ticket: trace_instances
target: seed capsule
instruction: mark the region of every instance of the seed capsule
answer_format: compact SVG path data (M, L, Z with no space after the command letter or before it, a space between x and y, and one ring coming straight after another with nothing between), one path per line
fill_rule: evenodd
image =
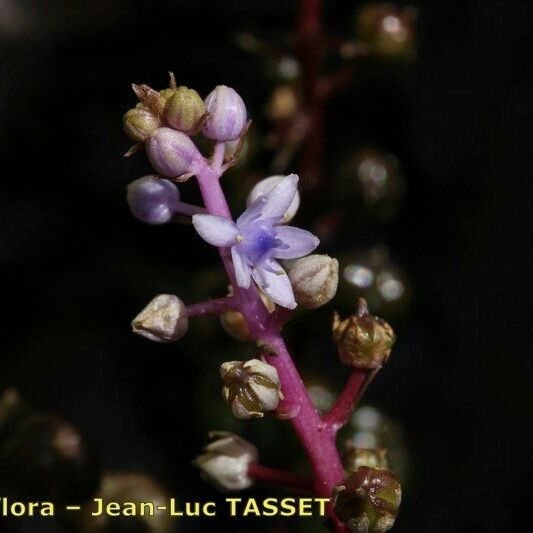
M133 332L154 341L164 343L175 342L184 336L188 329L188 318L185 306L181 299L174 295L162 294L157 296L136 316L132 322Z
M288 274L294 293L297 304L305 308L314 309L321 307L330 301L336 294L338 283L338 260L325 255L315 254L298 259L291 264Z
M257 359L253 359L244 363L240 361L234 361L223 363L220 368L220 373L225 385L222 391L224 398L231 407L234 415L239 419L261 418L266 411L272 411L276 409L282 396L280 389L280 382L277 371L274 367Z
M332 495L335 512L340 520L344 522L353 533L384 533L392 528L398 513L401 500L401 487L393 472L387 469L379 468L372 468L361 466L333 489Z
M197 92L184 86L179 86L168 99L166 103L164 116L169 126L182 132L188 135L197 133L205 117L206 109L205 104Z
M215 439L205 447L202 454L197 457L194 463L200 470L203 478L222 490L229 491L246 489L252 485L252 480L248 474L249 465L258 460L258 453L256 447L234 434L227 432L213 432L208 436Z
M368 313L366 301L362 297L359 301L357 313L342 321L336 312L332 326L333 338L337 345L340 358L344 364L360 368L374 369L383 365L388 359L395 340L395 335L390 325L380 318L372 316Z

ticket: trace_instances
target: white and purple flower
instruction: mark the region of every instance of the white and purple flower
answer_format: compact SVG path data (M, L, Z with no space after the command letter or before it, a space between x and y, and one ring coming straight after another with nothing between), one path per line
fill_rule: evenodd
M248 289L252 279L273 301L281 306L291 309L296 307L292 286L286 273L276 259L296 259L309 254L319 245L319 239L308 231L295 227L283 225L284 216L297 194L298 176L291 174L282 180L266 194L258 197L235 222L223 217L212 215L194 215L192 221L196 230L205 241L217 247L230 247L238 286Z

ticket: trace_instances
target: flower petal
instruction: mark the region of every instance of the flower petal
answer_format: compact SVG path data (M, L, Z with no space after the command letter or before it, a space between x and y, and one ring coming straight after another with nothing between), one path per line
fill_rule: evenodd
M299 177L294 174L290 174L282 180L266 195L266 201L262 209L261 218L264 219L275 219L276 221L281 220L291 205L297 192L297 188Z
M267 202L267 196L260 196L237 218L237 225L241 227L254 221L260 218L262 214L262 211Z
M212 215L197 214L192 217L192 222L199 235L206 241L214 246L223 247L227 247L231 246L235 243L238 233L237 227L233 221L223 217Z
M302 257L307 255L315 249L320 243L319 238L306 230L291 226L276 226L276 238L283 243L277 247L272 251L272 255L277 258L284 259L293 259Z
M231 249L232 258L235 271L236 279L238 286L243 288L247 288L250 286L251 278L251 268L246 259L239 251L238 246L234 245Z
M296 306L293 291L289 278L278 262L272 259L267 259L255 266L252 270L252 277L257 284L266 294L269 298L280 306L293 310Z

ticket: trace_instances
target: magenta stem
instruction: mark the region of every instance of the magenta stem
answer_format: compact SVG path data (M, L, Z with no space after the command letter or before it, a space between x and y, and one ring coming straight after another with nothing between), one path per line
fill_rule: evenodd
M341 394L338 398L336 402L329 411L323 418L324 423L330 431L334 434L348 422L356 406L357 402L365 388L369 374L367 369L355 369L351 374Z
M280 418L289 419L310 461L313 471L313 489L316 494L323 497L330 497L333 487L343 479L344 472L335 443L335 435L328 431L322 421L316 408L311 400L282 338L276 321L272 319L264 305L254 284L246 289L237 286L229 248L220 248L219 252L233 287L239 310L244 316L252 337L268 348L269 355L264 354L266 361L277 369L284 398L278 408L277 413ZM231 214L219 181L221 173L220 165L222 161L223 143L217 143L212 165L205 163L198 168L196 174L205 206L210 214L222 216L231 219ZM331 504L328 512L336 524L338 531L342 530L335 516Z
M211 314L218 315L236 307L236 300L232 297L222 297L224 298L215 299L188 305L186 308L188 317L191 318Z
M312 480L308 477L295 474L285 471L269 467L255 463L249 464L248 475L254 480L297 490L312 491Z

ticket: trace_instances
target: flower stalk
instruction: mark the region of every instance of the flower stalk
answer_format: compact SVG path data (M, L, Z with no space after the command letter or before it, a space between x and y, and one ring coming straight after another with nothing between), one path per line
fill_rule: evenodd
M251 463L248 468L248 475L256 481L262 482L294 490L312 492L312 480L308 477L299 475L289 472L255 463Z
M328 429L334 434L348 422L356 406L359 399L363 394L376 372L371 373L366 369L354 369L350 375L346 384L341 394L335 403L323 418L324 423Z
M186 308L188 317L190 318L208 315L219 315L229 310L233 310L237 308L237 303L234 297L229 296L188 305Z

